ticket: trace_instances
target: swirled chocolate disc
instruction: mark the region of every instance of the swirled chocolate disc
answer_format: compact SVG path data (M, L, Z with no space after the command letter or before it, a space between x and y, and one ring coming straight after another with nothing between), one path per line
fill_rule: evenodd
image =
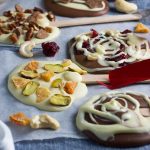
M72 39L69 43L69 51L72 61L87 71L91 73L108 73L109 71L132 63L150 58L150 47L149 43L146 39L138 37L132 32L129 30L121 31L123 32L116 30L107 30L99 32L96 31L92 29L90 32L85 33L78 35Z
M108 3L107 0L45 0L45 5L47 8L47 9L52 11L56 14L63 16L74 17L92 16L99 16L107 13L109 9Z
M77 128L89 137L94 140L103 145L109 146L120 147L127 147L138 146L146 144L150 144L150 98L146 95L140 93L132 92L125 92L114 91L105 93L102 94L94 97L83 105L79 110L78 114L77 115L76 122Z

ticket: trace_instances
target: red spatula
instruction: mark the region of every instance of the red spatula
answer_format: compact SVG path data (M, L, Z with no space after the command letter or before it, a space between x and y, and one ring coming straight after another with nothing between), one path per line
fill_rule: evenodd
M111 89L115 89L118 88L132 84L137 83L150 83L150 59L142 61L127 65L127 66L117 69L110 71L109 74L95 75L91 74L83 75L83 82L85 82L87 84L99 84L104 85Z

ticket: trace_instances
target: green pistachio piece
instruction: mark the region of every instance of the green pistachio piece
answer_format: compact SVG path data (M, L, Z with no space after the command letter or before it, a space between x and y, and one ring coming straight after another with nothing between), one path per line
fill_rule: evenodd
M38 88L40 84L38 82L32 81L28 83L23 91L23 95L26 96L32 95L37 89Z
M51 86L54 88L58 88L61 83L62 83L62 79L61 78L57 78L59 79L55 79L52 83Z
M38 77L38 73L37 73L33 71L22 70L21 72L20 70L20 75L25 78L29 79L33 79L37 77Z
M47 64L44 66L44 70L45 69L49 71L51 71L55 73L60 73L64 71L64 67L62 65L58 64Z
M71 101L71 97L69 96L64 96L60 94L57 94L53 95L50 99L50 104L57 106L65 106L69 105Z

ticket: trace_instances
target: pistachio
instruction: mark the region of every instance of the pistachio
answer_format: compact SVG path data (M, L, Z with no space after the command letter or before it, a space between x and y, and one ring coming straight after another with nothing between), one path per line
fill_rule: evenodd
M28 83L23 91L23 95L26 96L32 95L37 89L39 85L39 83L34 81L32 81Z
M50 104L57 106L65 106L69 105L71 101L71 97L69 96L65 96L60 94L57 94L53 95L50 99Z
M38 73L34 72L35 71L30 71L22 70L21 72L20 70L20 75L25 78L29 79L33 79L37 77L38 77Z
M58 88L61 83L62 83L62 79L61 78L57 78L59 79L55 79L52 83L51 86L54 88Z
M36 129L43 128L50 128L55 130L59 128L60 126L59 122L57 120L46 114L41 114L43 115L37 115L32 118L30 122L31 129L32 128Z
M67 67L71 65L72 63L73 62L69 59L65 59L62 63L62 64L63 67Z
M62 65L58 64L47 64L43 67L47 70L55 73L60 73L64 71L64 69Z
M88 72L84 70L74 64L72 64L72 65L68 67L69 72L70 71L77 72L82 75L82 74L86 74Z
M47 98L49 97L50 93L49 89L44 87L38 87L36 91L37 98L36 102L39 103L43 101Z
M54 72L48 71L46 72L44 72L40 74L41 79L42 79L47 82L50 81L51 77L55 76L54 75Z
M17 89L22 88L24 88L28 82L31 82L29 81L31 80L20 77L14 77L16 76L12 77L12 81L14 85Z

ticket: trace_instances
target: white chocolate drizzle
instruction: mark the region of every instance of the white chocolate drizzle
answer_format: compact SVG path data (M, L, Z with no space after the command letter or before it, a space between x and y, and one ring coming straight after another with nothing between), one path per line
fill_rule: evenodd
M79 65L86 70L90 72L105 70L111 70L125 65L131 63L138 61L144 60L150 58L150 47L148 42L146 39L138 37L133 33L121 33L120 31L116 30L107 30L105 31L101 31L97 36L93 38L91 37L92 33L92 30L91 32L82 34L75 37L75 41L72 45L70 49L71 57L74 62ZM100 65L105 66L102 68L95 68L93 69L87 68L78 63L74 55L74 51L75 49L78 51L82 51L89 61L96 60ZM83 46L84 42L86 42L89 44L89 48L87 48Z
M109 138L113 138L116 134L133 133L149 133L150 131L150 116L146 117L143 116L140 111L140 104L138 100L131 96L134 95L144 98L143 99L148 105L150 108L150 99L147 95L139 94L141 93L130 92L126 92L112 91L110 92L104 93L100 95L94 97L89 101L82 106L80 107L76 120L76 124L79 130L84 131L88 130L89 131L93 133L100 139L106 142ZM109 124L99 124L93 116L94 115L111 121L115 123ZM91 122L85 119L85 113L88 113L90 118L93 121ZM129 108L127 101L133 103L131 104L135 106L134 109ZM117 116L116 113L122 113L121 117ZM96 110L95 106L101 106L101 108ZM124 105L121 104L119 100L120 100L125 103L124 104ZM110 101L106 102L105 102L108 98L109 100Z

